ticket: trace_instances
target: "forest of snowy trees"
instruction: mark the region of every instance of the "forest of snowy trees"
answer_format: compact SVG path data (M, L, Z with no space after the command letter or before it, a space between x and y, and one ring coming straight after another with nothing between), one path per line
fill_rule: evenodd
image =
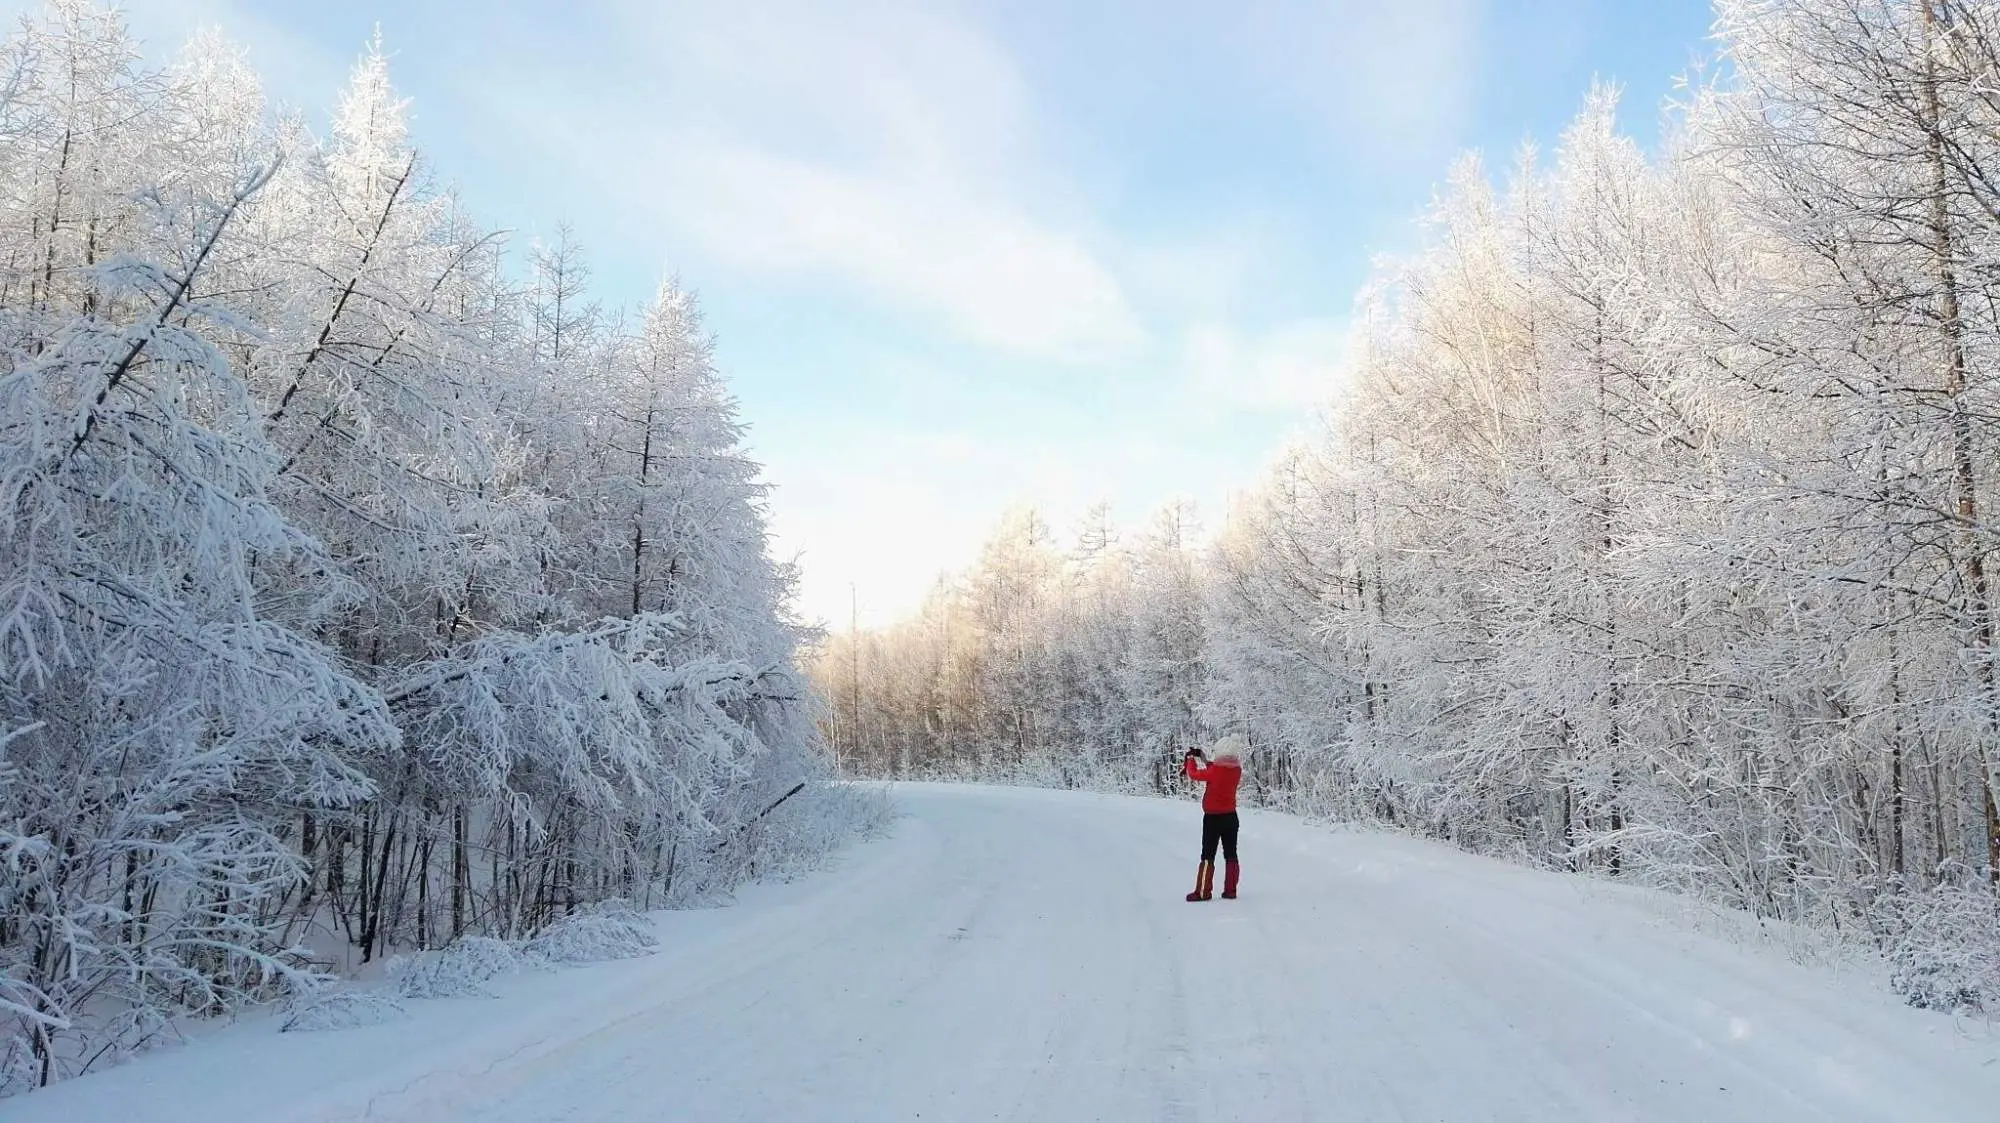
M793 814L825 786L765 816L786 793L827 774L809 692L793 664L792 572L768 555L762 489L691 295L670 284L629 319L592 302L584 259L565 233L510 255L505 238L471 219L413 149L379 48L362 56L325 133L267 103L239 52L217 37L198 38L164 68L143 63L117 15L81 0L60 0L14 29L0 49L0 716L0 1093L70 1075L168 1034L176 1014L216 1014L311 987L322 973L472 935L516 939L610 898L657 905L726 882L821 839L831 820Z
M1500 175L1470 158L1453 171L1429 218L1424 251L1383 270L1357 307L1357 343L1318 438L1288 451L1207 537L1177 508L1123 544L1095 517L1068 549L1034 515L1011 516L972 571L939 587L917 618L883 631L831 638L815 664L844 768L857 775L1025 775L1065 784L1165 790L1182 748L1229 730L1252 740L1248 785L1264 802L1399 826L1536 863L1638 878L1789 920L1865 933L1894 953L1913 1002L1999 1008L2000 687L1996 687L1994 552L2000 541L2000 3L1995 0L1722 0L1713 73L1687 90L1652 156L1616 130L1614 94L1600 88L1547 157L1530 152Z

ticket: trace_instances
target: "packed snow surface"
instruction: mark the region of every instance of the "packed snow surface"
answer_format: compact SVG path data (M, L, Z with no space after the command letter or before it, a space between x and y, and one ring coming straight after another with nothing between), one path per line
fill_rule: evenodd
M732 907L663 916L664 951L652 957L495 980L496 997L410 1001L406 1020L348 1030L279 1035L268 1020L245 1023L170 1051L0 1105L0 1118L20 1123L189 1121L928 1120L1742 1121L1991 1120L2000 1101L2000 1040L1991 1026L1905 1008L1865 978L1795 965L1774 951L1707 936L1670 917L1662 896L1510 867L1403 837L1325 830L1272 814L1246 813L1244 897L1189 905L1200 813L1186 803L968 786L898 786L903 816L888 839L855 847L830 870L794 884L752 887Z

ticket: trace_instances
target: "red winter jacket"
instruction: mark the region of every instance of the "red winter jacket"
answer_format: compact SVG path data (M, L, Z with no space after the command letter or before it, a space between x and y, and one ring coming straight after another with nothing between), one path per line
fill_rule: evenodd
M1198 764L1195 757L1184 758L1184 770L1189 779L1206 783L1202 803L1204 813L1233 813L1236 809L1235 796L1241 777L1240 763L1231 759Z

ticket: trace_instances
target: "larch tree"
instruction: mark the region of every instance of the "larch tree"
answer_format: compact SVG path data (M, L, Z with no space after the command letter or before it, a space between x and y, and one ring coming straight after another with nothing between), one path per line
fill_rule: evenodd
M206 34L161 70L145 66L117 15L79 0L57 0L0 45L0 688L0 1096L75 1074L174 1035L177 1021L283 996L303 1001L350 964L475 936L521 938L604 901L679 901L838 836L836 821L770 815L779 797L826 774L814 701L795 668L791 569L769 557L762 482L691 294L669 285L635 328L599 307L572 239L532 251L519 281L504 242L427 176L378 42L363 53L325 136L266 104L239 51ZM833 815L840 796L817 786L802 804Z

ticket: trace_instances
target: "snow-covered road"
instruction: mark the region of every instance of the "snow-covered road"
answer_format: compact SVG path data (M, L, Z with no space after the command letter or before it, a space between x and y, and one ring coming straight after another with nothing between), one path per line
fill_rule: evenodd
M1277 815L1246 814L1244 898L1188 905L1199 811L1185 804L1009 789L903 786L896 795L906 814L890 838L854 849L830 871L793 885L755 887L733 908L667 915L659 957L510 980L503 998L416 1003L410 1021L330 1034L277 1036L268 1025L243 1025L192 1046L0 1105L0 1118L30 1123L305 1120L815 1120L1700 1121L1862 1120L1967 1123L2000 1113L2000 1043L1988 1027L1903 1008L1880 989L1706 937L1665 919L1654 895L1511 868L1410 839L1317 829Z

